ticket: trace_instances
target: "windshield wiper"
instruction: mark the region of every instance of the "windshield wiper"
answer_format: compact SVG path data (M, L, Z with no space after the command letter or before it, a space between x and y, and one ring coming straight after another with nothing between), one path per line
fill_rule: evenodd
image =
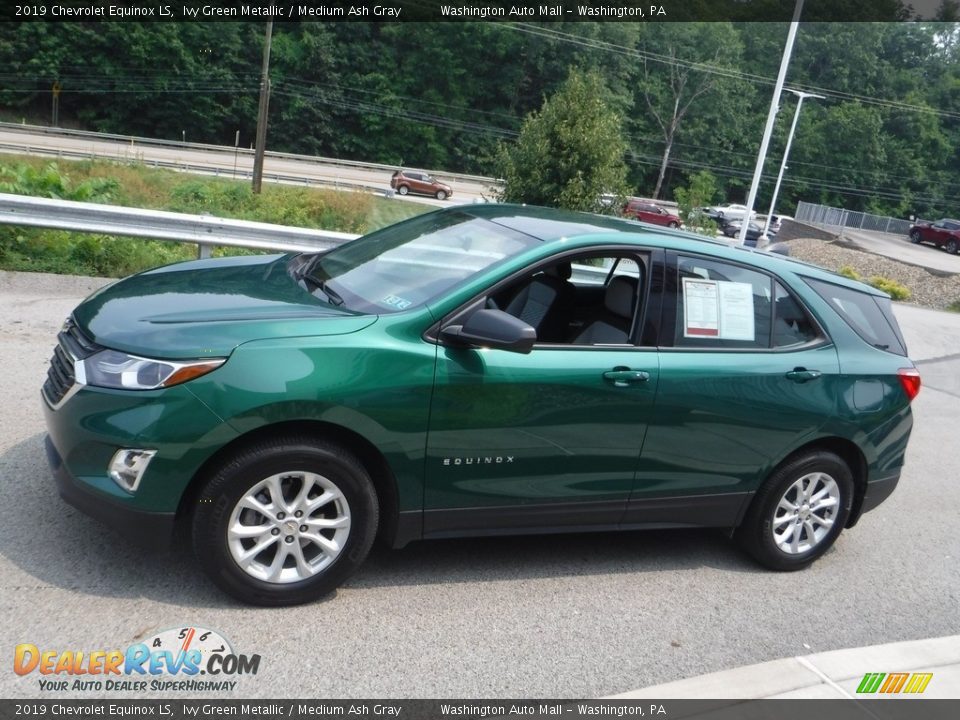
M343 299L338 293L328 286L325 281L320 281L308 274L303 276L303 280L312 284L324 294L331 305L337 306L341 306L345 303Z

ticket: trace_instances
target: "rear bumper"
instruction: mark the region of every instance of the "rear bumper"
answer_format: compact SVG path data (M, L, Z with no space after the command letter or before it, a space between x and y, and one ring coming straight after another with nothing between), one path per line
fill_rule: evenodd
M870 482L867 484L865 493L861 508L861 513L867 512L875 508L890 496L896 488L900 478L900 472L898 471L890 476Z
M847 523L847 527L853 527L864 513L874 509L887 499L894 491L898 484L901 472L899 471L886 477L874 480L868 483L866 487L864 496L859 507Z
M175 517L175 513L148 512L122 505L108 497L86 487L77 481L67 468L49 436L45 438L46 453L60 496L68 503L88 515L109 526L144 549L155 551L169 550L172 542Z

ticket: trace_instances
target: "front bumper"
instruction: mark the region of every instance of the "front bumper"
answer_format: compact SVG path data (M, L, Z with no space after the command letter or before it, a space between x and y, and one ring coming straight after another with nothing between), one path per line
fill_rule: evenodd
M158 551L169 549L172 543L175 513L171 512L147 512L117 502L102 494L94 492L82 484L70 473L48 435L45 439L46 454L60 495L66 502L99 521L115 529L122 535L148 550Z

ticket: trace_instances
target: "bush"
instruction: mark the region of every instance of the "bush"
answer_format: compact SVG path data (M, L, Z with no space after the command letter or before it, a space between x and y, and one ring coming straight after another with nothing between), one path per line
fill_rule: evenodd
M844 265L837 270L838 274L853 280L860 281L862 277L853 267L848 265Z
M869 284L874 287L889 294L893 300L907 300L912 296L909 288L895 280L879 276L874 276L869 279Z

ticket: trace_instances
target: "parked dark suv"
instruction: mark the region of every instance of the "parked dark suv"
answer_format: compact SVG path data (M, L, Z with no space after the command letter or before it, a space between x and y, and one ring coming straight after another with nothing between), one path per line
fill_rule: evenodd
M424 171L404 170L397 170L391 177L390 185L399 195L405 195L409 193L433 196L439 200L445 200L453 194L450 186L437 180Z

